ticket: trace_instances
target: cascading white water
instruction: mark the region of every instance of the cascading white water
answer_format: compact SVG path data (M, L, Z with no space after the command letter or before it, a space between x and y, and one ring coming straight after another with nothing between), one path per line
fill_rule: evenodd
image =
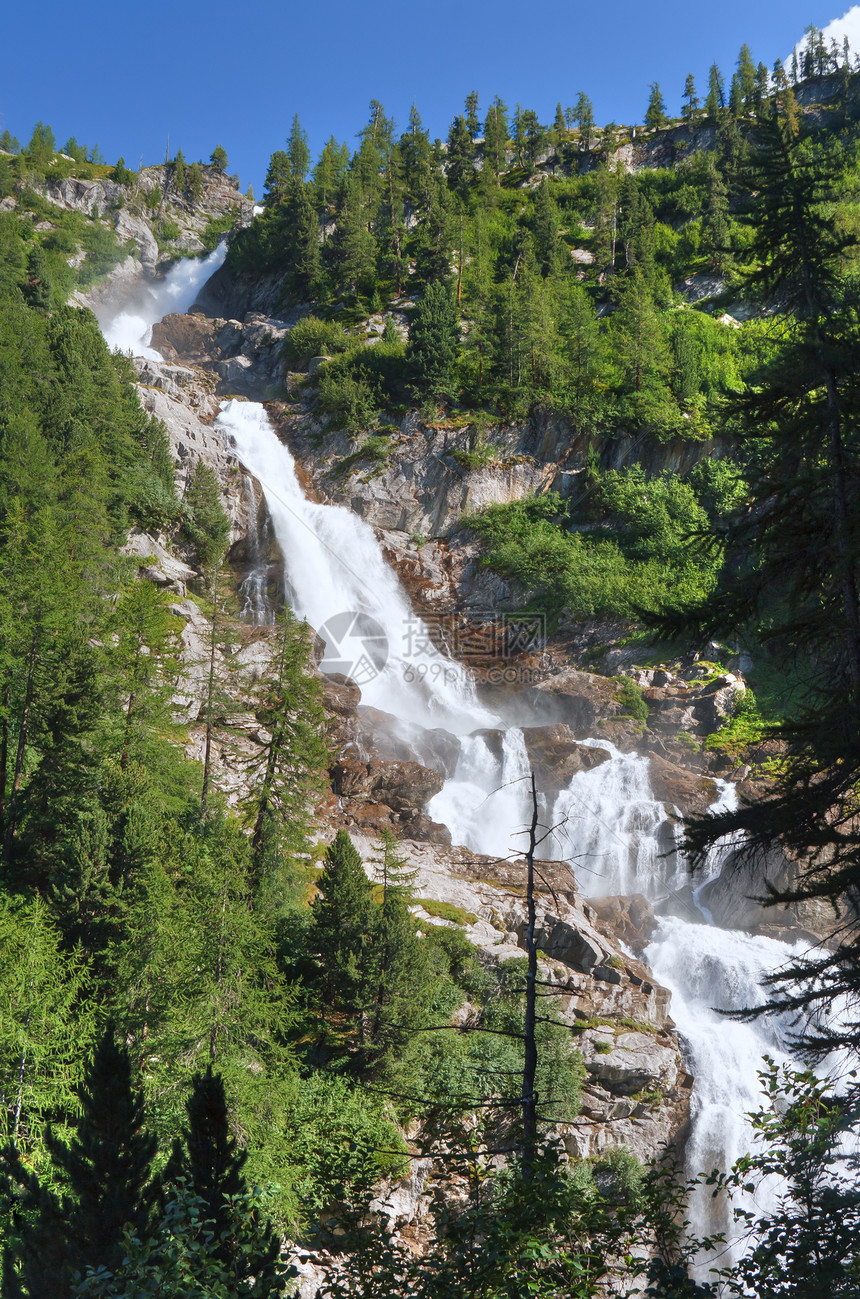
M206 258L184 258L174 264L159 282L143 282L133 302L118 311L106 308L100 315L100 325L106 341L111 348L153 360L162 360L161 355L149 346L153 325L172 312L184 313L192 306L202 286L223 263L227 248L226 242L222 242Z
M346 508L317 504L307 499L296 476L294 459L275 433L261 404L233 400L225 403L216 423L233 438L239 459L262 485L285 564L285 576L293 607L324 638L327 651L322 670L352 675L362 688L363 701L406 721L426 727L441 727L460 735L498 721L479 704L472 680L464 668L435 647L424 623L414 614L405 591L383 555L372 528Z
M285 578L292 605L327 641L324 670L349 672L361 683L364 701L400 718L413 744L424 728L443 727L462 738L456 771L428 807L429 814L448 825L455 843L497 856L521 850L519 834L529 819L528 756L522 731L508 727L479 703L469 673L435 647L385 558L371 528L346 509L308 502L296 477L294 459L275 434L261 405L233 401L226 403L217 423L233 438L240 460L262 486L285 565ZM762 979L792 955L790 946L665 914L645 954L654 974L673 993L672 1012L686 1042L696 1082L688 1157L691 1173L726 1166L751 1144L744 1115L760 1103L757 1075L763 1053L786 1058L785 1025L774 1020L747 1025L725 1020L713 1009L740 1009L760 1000ZM542 853L570 859L585 895L643 892L659 904L687 879L681 854L670 852L677 832L650 790L647 759L620 753L600 740L589 742L610 752L610 761L575 777L543 817L552 830ZM202 262L181 262L134 312L128 310L101 324L109 344L160 360L148 345L153 324L168 311L185 311L224 256L223 246ZM721 1228L708 1195L693 1204L693 1226L703 1232ZM258 584L248 593L250 613L259 618L263 593ZM704 880L718 869L725 848L712 854ZM720 798L731 799L734 788L726 786Z

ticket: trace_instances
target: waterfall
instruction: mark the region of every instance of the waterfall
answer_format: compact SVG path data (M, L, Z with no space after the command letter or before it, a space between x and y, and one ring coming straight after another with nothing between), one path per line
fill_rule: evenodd
M501 857L523 849L522 831L530 820L529 759L522 730L508 726L480 703L470 674L436 645L385 559L372 528L347 509L310 502L301 490L290 451L279 441L261 405L233 400L224 404L217 422L234 443L241 462L263 487L274 532L284 558L284 579L291 604L326 641L322 671L349 673L361 686L363 701L399 718L416 754L424 731L441 727L461 738L456 770L427 808L430 815L448 825L455 843ZM759 1002L763 978L795 954L792 945L717 928L703 909L691 919L662 914L645 956L657 979L672 992L672 1013L686 1045L691 1072L696 1076L688 1166L691 1174L727 1166L751 1145L752 1134L743 1115L760 1104L757 1074L765 1051L780 1061L788 1058L788 1024L778 1019L741 1024L721 1018L716 1009L738 1009ZM647 758L621 753L602 740L587 741L609 753L609 760L576 776L541 812L551 830L542 854L570 860L583 895L643 892L660 908L688 880L674 825L650 789ZM224 256L223 245L205 260L179 262L158 286L146 286L143 302L101 323L109 345L159 359L149 346L152 325L168 311L185 311ZM248 618L270 621L265 538L259 538L241 593ZM725 1206L716 1206L707 1193L691 1205L693 1228L703 1233L728 1228ZM717 872L728 845L714 849L700 884ZM722 806L734 796L733 786L720 787Z
M351 675L362 688L363 701L408 722L426 727L441 727L459 735L498 723L496 718L479 704L472 679L463 667L434 645L429 629L413 612L406 592L385 559L372 528L346 508L309 502L299 484L292 455L277 437L261 404L232 400L225 403L216 422L233 439L240 461L263 487L274 530L284 558L285 578L293 607L322 637L327 647L321 670Z
M170 313L185 313L192 306L202 286L223 263L226 256L227 246L223 241L205 258L184 258L175 263L160 281L144 283L135 299L118 312L115 307L104 308L99 316L102 332L110 348L152 360L162 360L161 354L149 346L153 325Z

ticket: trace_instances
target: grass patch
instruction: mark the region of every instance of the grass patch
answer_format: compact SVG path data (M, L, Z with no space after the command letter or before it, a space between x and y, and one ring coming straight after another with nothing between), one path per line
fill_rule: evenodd
M463 928L478 923L478 916L454 904L425 898L418 898L414 900L430 917L449 921Z

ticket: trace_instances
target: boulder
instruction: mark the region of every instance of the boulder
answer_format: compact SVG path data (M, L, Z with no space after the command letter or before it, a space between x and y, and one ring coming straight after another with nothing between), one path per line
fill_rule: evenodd
M609 930L618 939L638 955L644 951L657 925L657 920L651 903L640 893L628 896L611 896L589 899L588 906L596 915L602 927Z
M420 811L441 789L444 782L439 773L414 762L363 762L356 758L345 757L338 760L331 769L335 793L354 802L381 804L398 813Z
M646 1089L672 1089L678 1082L681 1071L677 1049L663 1044L651 1034L632 1031L615 1035L609 1034L602 1038L612 1049L608 1052L595 1052L585 1060L586 1069L593 1079L598 1080L603 1088L614 1094L631 1095Z
M562 722L554 725L524 728L523 732L526 749L540 788L546 792L566 789L574 775L594 768L609 760L611 756L607 751L578 743L570 727Z
M669 808L677 808L682 816L703 814L714 802L717 796L717 787L713 779L690 772L657 754L651 754L649 761L650 781L654 797Z
M170 313L153 326L151 345L168 361L175 361L181 358L183 363L197 365L219 359L223 353L216 339L216 323L203 316L177 313Z

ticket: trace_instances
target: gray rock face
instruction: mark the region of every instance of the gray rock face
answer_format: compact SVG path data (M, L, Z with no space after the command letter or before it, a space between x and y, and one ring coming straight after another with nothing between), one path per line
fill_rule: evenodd
M114 216L114 231L122 242L133 240L137 247L138 258L143 267L153 272L159 260L159 251L157 242L148 224L140 218L132 216L124 209L119 209Z

